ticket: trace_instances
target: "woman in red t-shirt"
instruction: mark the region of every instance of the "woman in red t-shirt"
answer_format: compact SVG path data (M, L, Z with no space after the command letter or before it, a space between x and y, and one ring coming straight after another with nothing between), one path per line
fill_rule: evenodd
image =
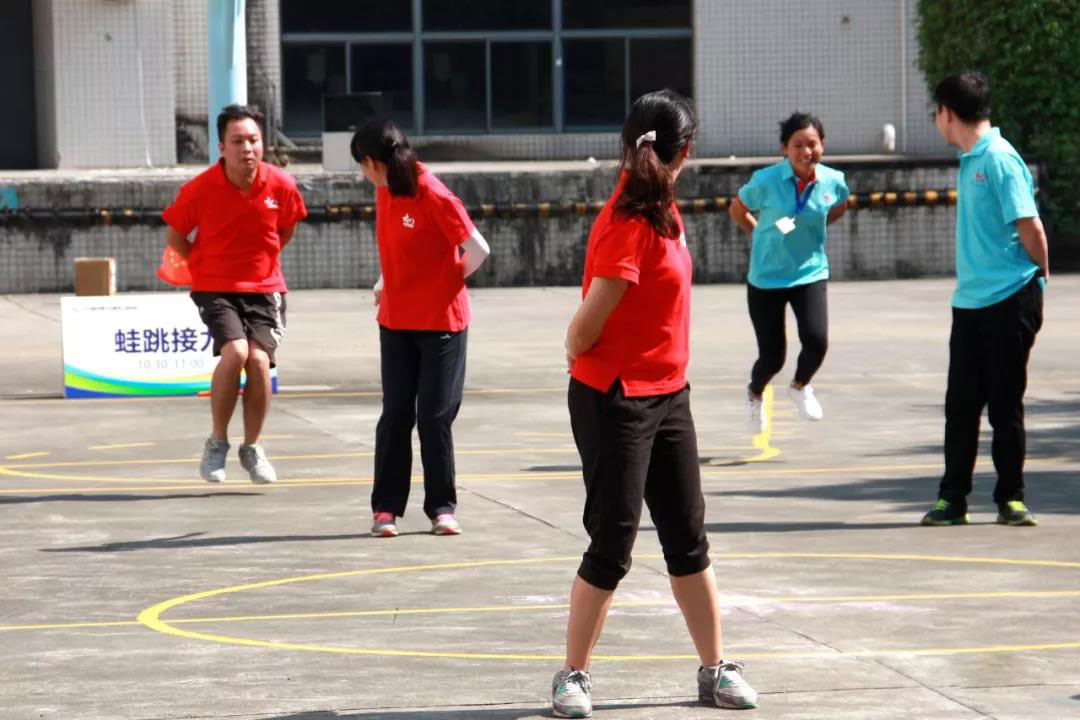
M455 474L451 426L460 407L464 384L467 330L470 314L465 279L488 257L489 247L472 223L461 201L417 160L404 134L390 121L363 126L351 139L351 152L366 177L376 186L376 236L382 273L374 288L380 334L383 411L377 426L372 499L373 521L372 536L387 537L397 536L396 518L405 513L411 482L413 426L418 427L424 476L424 511L432 523L433 534L458 535L462 530L454 515L456 507Z
M685 375L687 365L692 264L675 198L675 181L688 156L697 124L692 101L666 89L637 98L622 130L623 160L616 188L591 229L586 253L582 303L567 330L566 349L571 376L568 398L573 434L581 457L586 491L584 523L591 540L571 589L565 667L554 676L552 694L557 717L588 717L591 713L589 662L617 585L629 570L643 502L648 506L664 552L672 589L702 662L697 675L699 699L724 708L755 707L757 695L742 677L742 665L723 660L718 593L708 554L696 438Z

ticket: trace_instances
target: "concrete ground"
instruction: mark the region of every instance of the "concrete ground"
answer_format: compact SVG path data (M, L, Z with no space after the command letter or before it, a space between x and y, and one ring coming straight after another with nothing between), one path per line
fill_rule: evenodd
M369 291L304 291L290 296L289 336L279 355L282 391L275 400L264 439L282 480L272 487L250 485L232 456L227 483L212 487L197 480L197 458L209 424L206 399L61 400L57 296L0 297L0 718L216 718L505 720L550 717L550 679L562 659L568 589L586 540L580 521L583 491L565 407L562 334L578 299L574 288L476 290L467 392L456 430L462 537L427 535L419 482L399 539L368 537L373 436L379 409L377 337ZM755 349L741 286L695 288L692 382L713 559L721 589L728 657L745 661L747 678L761 692L760 709L738 714L748 718L1076 718L1080 714L1080 376L1080 277L1059 276L1050 285L1044 327L1031 358L1028 400L1028 502L1041 521L1037 529L995 526L988 431L984 431L970 527L921 529L916 523L934 498L940 468L950 280L832 284L830 288L831 349L815 384L827 417L817 425L799 420L782 390L794 364L795 338L778 385L772 432L752 439L742 428L743 389ZM714 718L732 714L696 704L693 648L671 598L655 533L643 526L633 570L620 588L592 667L597 718Z

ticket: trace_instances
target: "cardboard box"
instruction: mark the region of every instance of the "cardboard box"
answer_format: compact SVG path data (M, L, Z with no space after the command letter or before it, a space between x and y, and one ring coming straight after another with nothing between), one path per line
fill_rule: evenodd
M75 292L77 296L116 295L115 258L74 258L74 278Z

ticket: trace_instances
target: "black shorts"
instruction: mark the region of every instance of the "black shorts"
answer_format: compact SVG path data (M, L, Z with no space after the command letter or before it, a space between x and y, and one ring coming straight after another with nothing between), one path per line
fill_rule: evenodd
M231 340L245 339L254 342L266 352L270 359L270 367L276 367L275 352L283 337L286 324L286 298L284 293L270 293L266 294L248 293L191 292L191 298L196 305L202 321L207 327L213 340L213 356L219 356L223 345Z

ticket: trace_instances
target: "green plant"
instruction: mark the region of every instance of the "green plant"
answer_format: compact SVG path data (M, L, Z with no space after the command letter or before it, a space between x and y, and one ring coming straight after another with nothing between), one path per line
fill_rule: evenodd
M1021 153L1041 161L1043 171L1039 179L1044 219L1056 245L1068 244L1076 255L1080 249L1080 84L1077 80L1077 59L1080 55L1080 0L919 0L919 65L931 91L944 76L966 70L978 70L988 77L991 89L992 121Z

